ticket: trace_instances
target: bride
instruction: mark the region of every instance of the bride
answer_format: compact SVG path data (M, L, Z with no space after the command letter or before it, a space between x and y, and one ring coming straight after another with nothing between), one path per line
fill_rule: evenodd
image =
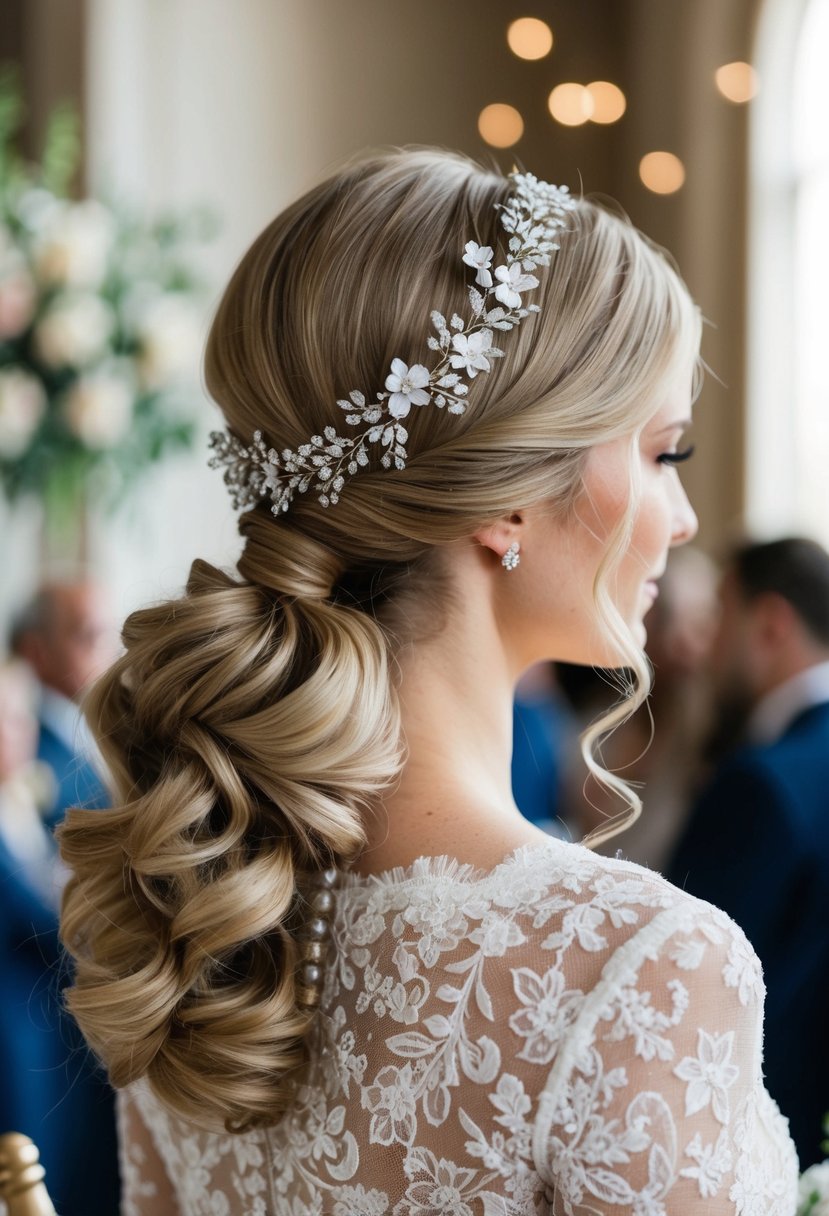
M617 668L624 698L583 740L591 769L615 789L626 809L598 835L612 835L639 813L638 796L593 757L599 736L641 704L649 689L643 624L671 547L688 541L698 525L678 478L698 368L699 314L666 258L624 220L524 173L502 178L450 153L404 150L361 160L300 199L265 230L244 257L221 301L206 348L206 382L228 425L213 437L214 459L242 512L238 578L196 560L183 598L134 613L124 625L124 654L96 687L88 705L118 791L108 813L73 811L62 833L63 855L75 873L64 900L63 937L77 964L68 1004L119 1091L126 1216L527 1216L531 1213L793 1216L798 1168L787 1128L761 1082L763 982L757 958L736 924L648 871L545 836L520 817L509 788L513 685L529 665L548 658Z

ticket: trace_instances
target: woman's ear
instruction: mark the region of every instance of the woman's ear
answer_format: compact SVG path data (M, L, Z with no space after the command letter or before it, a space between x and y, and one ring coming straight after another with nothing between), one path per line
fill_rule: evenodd
M521 512L514 512L492 523L482 526L472 536L481 546L490 550L501 559L512 544L521 542L525 515Z
M783 596L775 592L766 592L756 597L752 602L755 619L759 635L766 644L776 647L786 644L802 627L797 613L789 601Z

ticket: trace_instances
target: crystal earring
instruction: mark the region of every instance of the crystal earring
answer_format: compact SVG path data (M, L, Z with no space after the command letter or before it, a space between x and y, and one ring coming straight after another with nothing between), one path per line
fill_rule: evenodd
M514 570L520 563L520 546L518 542L513 542L506 551L501 559L501 564L508 572Z

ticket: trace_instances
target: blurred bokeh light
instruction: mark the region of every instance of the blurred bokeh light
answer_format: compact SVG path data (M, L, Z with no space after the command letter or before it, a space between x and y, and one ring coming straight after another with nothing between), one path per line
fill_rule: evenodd
M729 101L735 104L742 104L749 101L756 95L758 88L758 77L755 69L749 63L742 61L735 61L723 65L715 71L715 82L720 93Z
M515 20L510 25L507 32L507 41L510 49L517 57L527 60L538 60L549 54L553 46L553 32L547 23L537 18L527 17Z
M582 125L592 118L594 110L594 100L585 86L574 82L567 82L556 86L549 95L548 108L553 118L563 125L570 126Z
M485 107L480 113L478 119L478 130L483 140L491 146L499 148L510 147L520 140L524 131L524 121L519 111L511 105L500 103L494 103Z
M625 112L627 103L623 91L616 85L608 81L593 81L585 87L593 103L593 111L590 117L592 122L602 124L611 124L619 120Z
M645 155L640 161L639 170L640 179L646 188L657 194L670 194L679 190L685 182L685 168L681 160L675 154L664 151L654 151Z

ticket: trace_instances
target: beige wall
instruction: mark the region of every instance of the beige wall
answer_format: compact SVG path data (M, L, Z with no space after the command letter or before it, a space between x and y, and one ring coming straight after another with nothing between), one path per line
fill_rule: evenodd
M756 0L630 0L626 68L632 102L626 126L619 130L625 141L625 170L617 185L617 194L628 206L634 221L672 252L707 321L702 354L710 370L696 412L697 456L682 474L701 520L700 544L716 551L743 525L745 490L745 437L746 213L748 108L727 103L714 87L714 70L723 63L752 57ZM651 194L631 179L640 156L650 149L667 149L679 155L688 170L685 186L676 195L663 198Z
M151 202L205 195L222 205L227 225L224 247L238 252L275 211L345 157L372 145L424 143L460 148L510 168L516 157L542 174L609 192L613 184L614 132L595 126L579 134L551 123L545 97L564 71L615 73L620 59L616 0L584 0L564 8L555 21L556 49L547 61L523 64L508 52L504 34L510 19L524 13L524 5L496 0L421 0L416 4L391 4L386 0L248 0L232 5L226 0L88 0L90 73L88 99L90 178L95 186L111 179L139 191ZM496 152L482 143L475 128L479 110L493 100L516 103L528 118L525 137L515 150Z

